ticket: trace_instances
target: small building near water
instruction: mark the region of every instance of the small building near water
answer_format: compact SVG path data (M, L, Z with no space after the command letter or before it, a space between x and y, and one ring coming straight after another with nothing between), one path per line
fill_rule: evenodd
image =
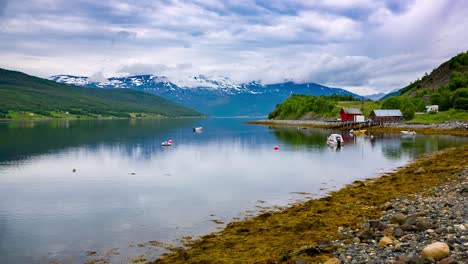
M426 112L438 112L439 106L437 105L429 105L425 107Z
M403 115L400 110L396 109L391 109L385 110L387 109L383 109L381 110L373 110L370 115L370 119L371 119L373 123L394 123L401 122L403 119Z
M348 121L355 122L356 118L356 116L363 116L363 115L360 109L356 108L342 108L340 112L341 120L344 121Z

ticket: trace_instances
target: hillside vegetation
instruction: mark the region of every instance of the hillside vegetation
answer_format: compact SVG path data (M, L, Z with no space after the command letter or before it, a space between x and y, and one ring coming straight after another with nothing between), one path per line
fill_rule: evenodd
M146 115L176 117L185 116L201 116L201 114L191 109L176 104L158 96L153 95L128 89L112 89L114 90L86 88L62 84L47 80L27 75L23 73L19 72L0 69L0 118L17 118L22 116L33 117L41 116L52 117L119 117L142 116Z
M364 106L364 109L370 109L376 106L372 101L360 101L351 96L336 95L326 96L298 95L292 95L282 103L277 105L275 109L268 116L269 119L297 119L308 115L311 117L335 117L339 115L340 107L347 107L359 105L358 109Z
M452 58L435 69L430 74L426 74L422 77L399 91L389 94L381 99L383 109L400 109L404 115L405 119L411 122L434 123L438 123L449 120L459 120L466 121L468 117L468 78L468 52L464 52ZM427 105L438 105L440 113L428 113L415 115L415 112L424 112Z
M386 106L396 107L404 111L425 111L425 105L439 105L439 110L444 111L451 109L468 110L468 52L464 52L452 58L448 61L442 64L428 75L426 75L400 90L400 96L395 96L388 98L384 98L383 105Z

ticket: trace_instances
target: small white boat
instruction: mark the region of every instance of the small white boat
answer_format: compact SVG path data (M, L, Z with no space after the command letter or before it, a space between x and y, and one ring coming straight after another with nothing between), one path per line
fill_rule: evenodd
M161 146L172 146L172 140L166 140L168 141L163 141L161 144Z
M416 132L414 131L401 131L401 135L416 135Z
M203 127L195 127L194 129L193 127L193 132L202 132L203 131Z
M331 134L327 139L326 143L331 146L335 146L340 147L344 144L344 141L341 135L337 134Z

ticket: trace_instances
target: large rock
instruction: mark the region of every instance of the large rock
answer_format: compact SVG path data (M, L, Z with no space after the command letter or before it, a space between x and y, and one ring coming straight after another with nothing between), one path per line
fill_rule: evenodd
M450 251L449 247L446 243L440 242L436 242L427 246L423 249L421 253L421 257L425 259L438 260L440 260L449 256Z

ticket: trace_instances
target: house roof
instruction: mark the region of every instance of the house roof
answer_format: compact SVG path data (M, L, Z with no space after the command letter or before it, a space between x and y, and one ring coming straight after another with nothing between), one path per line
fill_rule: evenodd
M345 113L348 114L357 114L362 115L362 111L361 113L360 109L356 108L343 108L345 107L342 108Z
M396 116L401 117L403 116L400 110L396 109L391 109L389 110L384 109L380 110L373 110L375 116L382 117L394 117Z

